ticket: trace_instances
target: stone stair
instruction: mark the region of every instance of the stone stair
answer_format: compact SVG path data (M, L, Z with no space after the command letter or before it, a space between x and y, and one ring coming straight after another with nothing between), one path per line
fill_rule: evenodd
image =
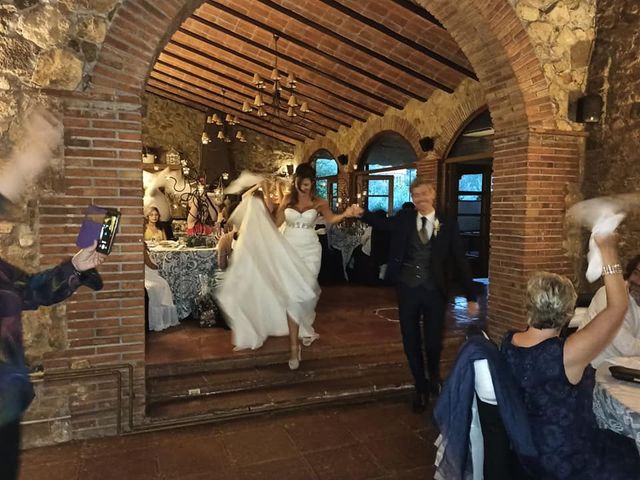
M303 360L299 370L289 371L287 364L287 355L282 352L190 363L152 366L147 369L147 419L149 423L164 422L195 421L199 419L213 419L307 407L313 405L343 403L362 401L403 394L412 388L412 382L405 361L401 345L392 343L375 346L303 350Z
M288 352L282 351L246 353L235 356L194 361L151 365L147 366L147 381L146 422L147 428L193 424L274 412L308 408L316 406L370 401L395 396L406 396L408 400L413 389L413 385L401 344L388 342L372 345L322 347L318 344L303 350L303 359L298 370L290 371L287 364ZM441 371L446 376L463 341L463 334L455 331L444 337Z

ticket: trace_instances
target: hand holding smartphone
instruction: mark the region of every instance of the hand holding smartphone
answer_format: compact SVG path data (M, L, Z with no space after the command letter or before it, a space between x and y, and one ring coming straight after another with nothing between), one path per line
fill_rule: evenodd
M120 219L120 212L114 209L99 207L92 205L86 209L85 217L75 244L80 248L88 248L97 240L96 251L107 255L111 252L111 249L115 239Z

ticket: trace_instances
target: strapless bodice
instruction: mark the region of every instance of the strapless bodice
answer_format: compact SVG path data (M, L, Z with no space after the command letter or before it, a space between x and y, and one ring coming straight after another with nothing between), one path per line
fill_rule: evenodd
M284 212L285 216L285 221L288 228L292 228L315 229L315 221L318 214L316 210L312 208L304 211L305 212L300 212L293 208L287 207Z

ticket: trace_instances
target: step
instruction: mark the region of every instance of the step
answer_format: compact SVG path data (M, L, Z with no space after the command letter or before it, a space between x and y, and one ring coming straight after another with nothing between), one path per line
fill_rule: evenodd
M404 355L397 350L382 357L378 354L363 354L346 357L337 357L304 359L299 370L292 372L288 369L287 363L281 363L220 372L208 372L149 379L147 383L147 404L183 398L242 391L272 386L293 385L315 381L363 376L375 371L404 368Z
M283 385L269 385L242 391L226 392L202 396L198 398L149 404L147 408L147 420L152 423L174 420L191 420L221 418L307 407L313 405L342 403L357 400L372 400L387 396L404 395L414 387L404 366L396 369L387 369L362 376L334 379L327 379Z
M194 361L176 362L164 364L148 365L146 369L146 378L149 379L209 372L235 371L240 369L287 363L286 362L290 353L286 350L271 352L263 352L259 350L254 352L248 351L229 357L200 360ZM304 359L315 359L344 357L367 353L373 353L383 356L402 350L402 345L399 341L373 345L365 345L338 347L323 347L315 344L308 348L303 348Z

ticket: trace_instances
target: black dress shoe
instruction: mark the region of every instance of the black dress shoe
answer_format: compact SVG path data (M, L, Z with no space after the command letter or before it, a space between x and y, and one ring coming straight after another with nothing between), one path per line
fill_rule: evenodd
M426 410L426 406L428 402L428 393L416 392L413 400L412 407L413 412L418 414L422 413Z

